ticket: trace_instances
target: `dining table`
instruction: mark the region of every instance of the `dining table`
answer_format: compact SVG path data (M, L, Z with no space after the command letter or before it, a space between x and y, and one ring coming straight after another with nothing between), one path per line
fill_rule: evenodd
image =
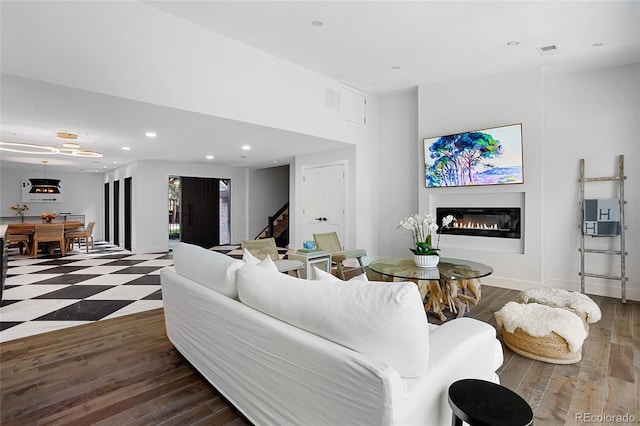
M62 223L65 231L72 231L80 228L85 225L82 221L74 220L54 221L48 222L36 222L34 221L8 224L7 233L10 234L27 235L29 238L29 246L31 250L37 250L37 247L33 247L33 243L32 238L35 231L36 225L49 224L58 224ZM51 255L53 247L49 244L48 250Z
M82 221L76 220L72 220L68 221L54 221L46 223L44 222L30 222L14 223L8 224L11 233L18 234L26 234L24 235L32 234L35 230L35 226L41 224L57 224L62 223L64 226L64 230L66 231L78 229L84 225Z

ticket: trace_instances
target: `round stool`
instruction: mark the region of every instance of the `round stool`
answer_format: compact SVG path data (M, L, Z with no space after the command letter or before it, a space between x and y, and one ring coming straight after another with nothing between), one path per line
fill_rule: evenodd
M452 426L462 426L463 421L472 426L528 426L533 424L533 411L527 402L516 393L507 388L489 381L474 379L465 379L454 382L448 389L448 401L453 411Z

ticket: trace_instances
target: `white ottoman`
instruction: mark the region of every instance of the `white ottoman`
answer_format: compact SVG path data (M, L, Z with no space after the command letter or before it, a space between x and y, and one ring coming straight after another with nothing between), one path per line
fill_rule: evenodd
M590 323L595 323L601 319L601 310L593 300L587 296L578 292L555 288L533 288L520 293L519 300L522 303L536 303L553 307L557 307L567 309L579 316L583 320L585 328L588 331Z
M521 304L516 302L509 302L494 314L501 331L504 343L514 352L525 357L540 361L557 364L571 364L580 361L582 357L582 345L587 335L583 322L577 315L565 309L547 306L536 303Z

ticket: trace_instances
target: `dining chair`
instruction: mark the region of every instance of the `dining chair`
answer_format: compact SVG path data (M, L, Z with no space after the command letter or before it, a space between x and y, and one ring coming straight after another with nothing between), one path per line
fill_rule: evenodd
M24 228L22 228L9 224L7 228L7 234L6 239L7 245L17 244L21 255L25 252L25 254L29 255L29 234L24 232Z
M38 244L41 243L48 243L57 242L59 243L62 256L64 256L66 251L64 228L64 224L61 223L57 224L39 224L35 225L35 231L33 235L32 252L34 259L37 258Z
M296 260L285 260L281 259L274 238L262 238L264 239L250 240L246 240L241 243L242 250L248 250L252 255L261 260L264 260L268 255L273 260L279 272L287 273L290 271L294 271L297 277L299 277L299 270L305 267L303 262Z
M345 250L340 242L336 232L327 232L329 233L312 234L316 245L321 251L330 253L332 262L336 265L337 271L341 279L345 281L345 272L356 269L361 269L363 273L366 273L362 261L362 257L366 256L367 252L363 249L355 249ZM349 267L345 269L344 260L356 259L360 267Z
M91 242L91 248L93 251L94 245L93 229L96 221L90 221L86 227L86 228L82 230L68 231L65 236L67 243L68 250L73 250L74 241L77 240L78 244L78 250L81 246L80 244L82 239L86 240L85 241L86 249L87 254L89 251L89 242Z

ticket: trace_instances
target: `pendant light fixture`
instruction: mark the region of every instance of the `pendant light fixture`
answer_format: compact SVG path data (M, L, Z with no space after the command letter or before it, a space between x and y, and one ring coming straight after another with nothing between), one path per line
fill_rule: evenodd
M44 179L37 178L29 179L31 186L30 193L45 194L60 194L60 180L54 179L47 179L46 174L46 166L49 160L42 160L43 165L44 169Z

